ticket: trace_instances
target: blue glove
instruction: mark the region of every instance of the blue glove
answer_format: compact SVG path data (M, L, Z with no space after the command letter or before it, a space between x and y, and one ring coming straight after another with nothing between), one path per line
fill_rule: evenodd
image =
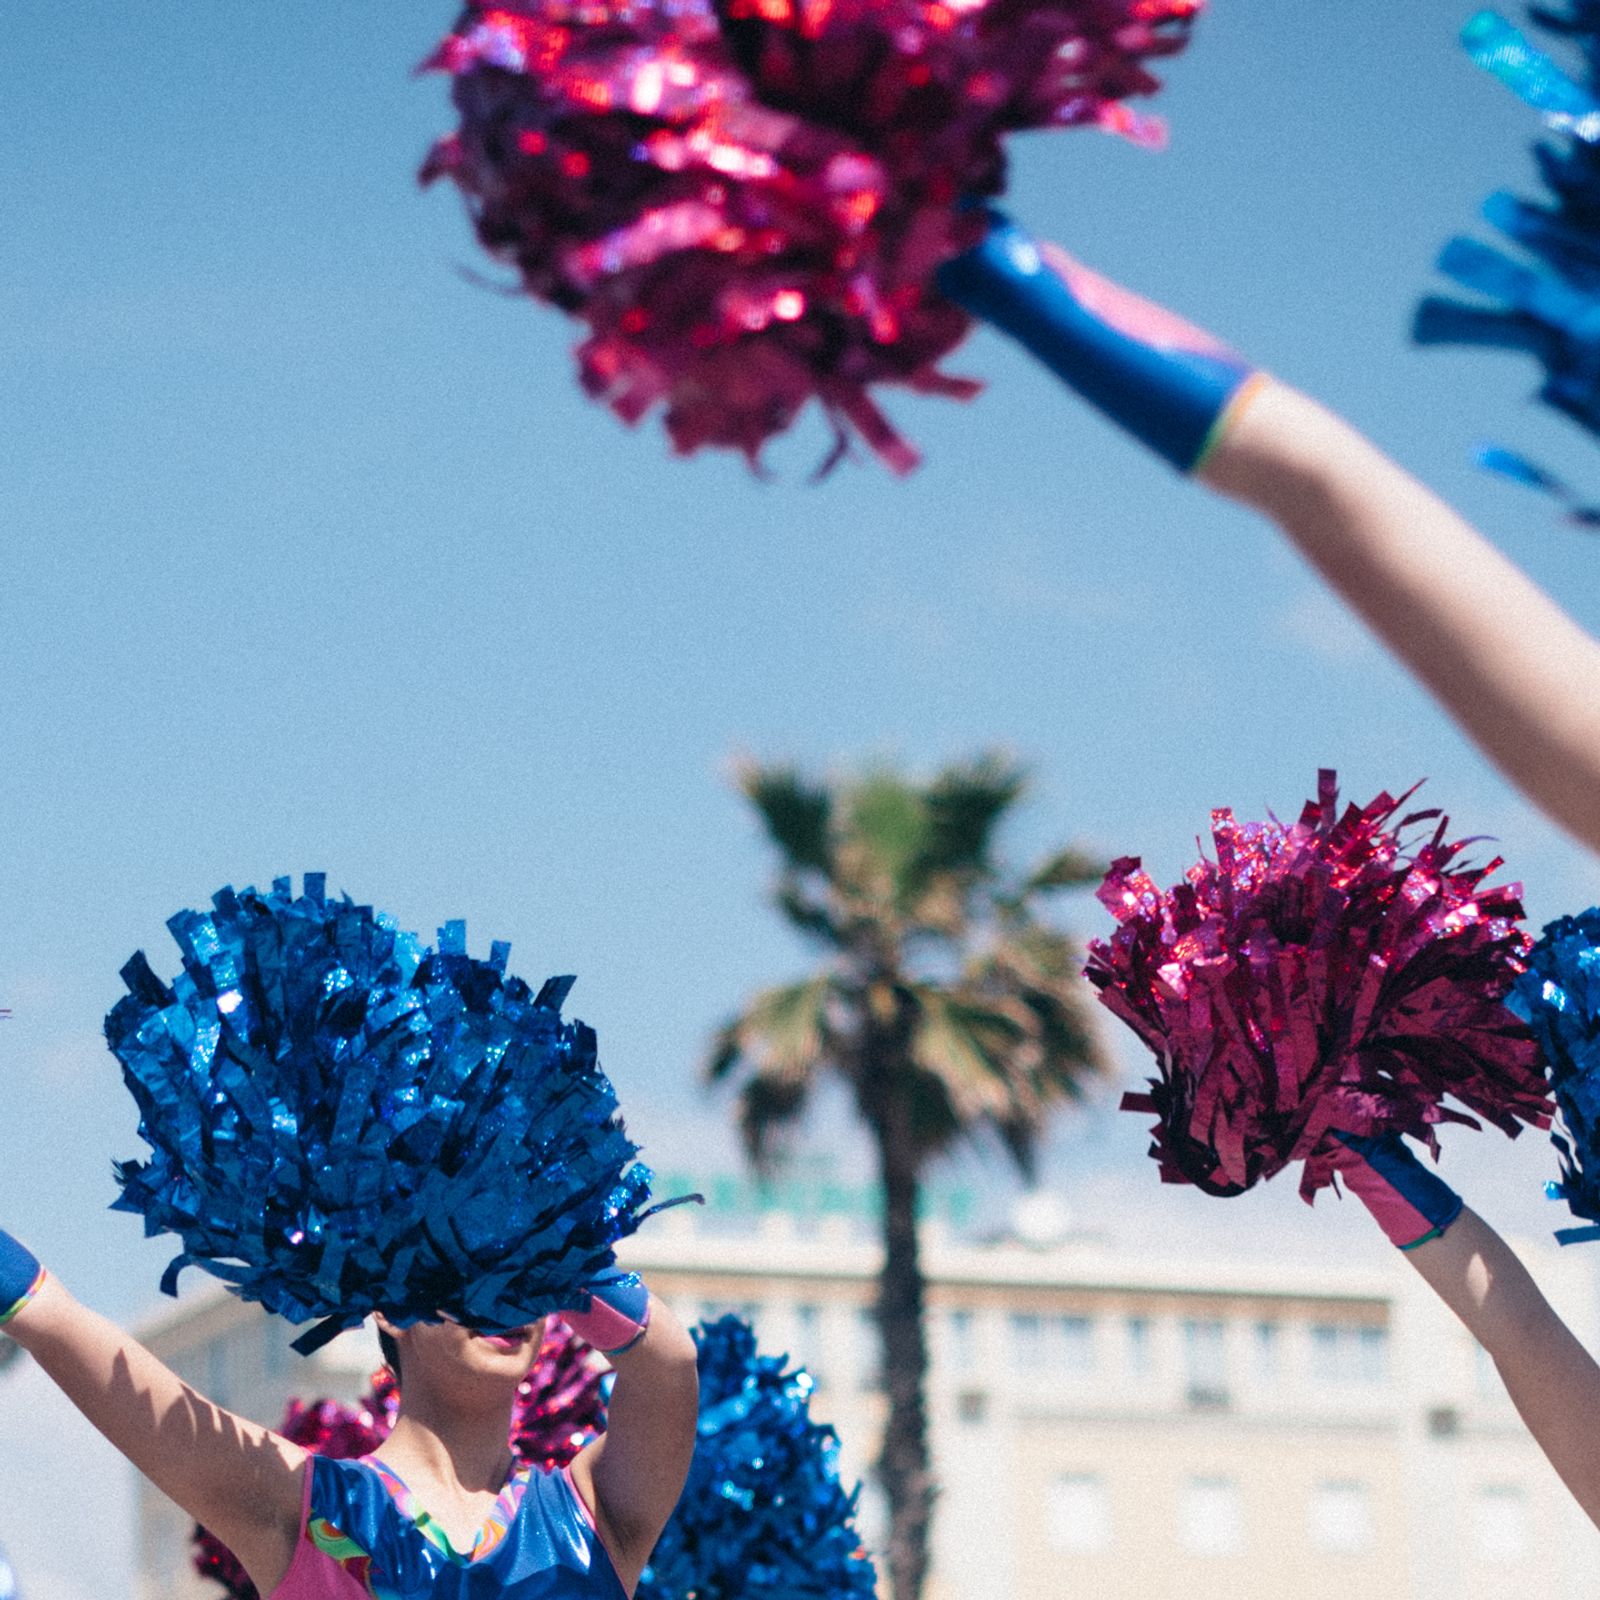
M1001 213L989 211L990 229L984 241L938 270L939 290L973 315L987 321L1015 339L1073 389L1183 473L1197 472L1263 377L1249 363L1209 335L1092 272L1051 246L1040 246Z
M1448 1184L1421 1164L1399 1135L1361 1136L1335 1131L1333 1136L1343 1147L1343 1153L1336 1159L1335 1168L1347 1188L1361 1199L1390 1240L1401 1250L1408 1250L1443 1234L1464 1208L1462 1199Z
M37 1259L24 1247L4 1230L0 1230L0 1327L9 1322L33 1299L44 1281L45 1273Z

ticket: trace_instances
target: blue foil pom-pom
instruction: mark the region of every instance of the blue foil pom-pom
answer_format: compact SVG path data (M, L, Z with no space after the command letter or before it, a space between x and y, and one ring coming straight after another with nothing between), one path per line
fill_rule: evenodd
M1537 202L1498 192L1483 204L1483 217L1515 247L1514 254L1470 238L1452 238L1439 258L1440 271L1479 298L1473 304L1437 296L1424 299L1417 311L1413 336L1422 344L1451 343L1518 349L1536 356L1546 371L1540 399L1600 434L1600 83L1600 0L1567 0L1565 7L1537 6L1531 11L1536 24L1574 45L1584 65L1575 77L1494 12L1484 11L1470 19L1461 38L1470 55L1539 112L1556 139L1535 145L1534 156L1548 193ZM1568 503L1575 520L1591 527L1600 521L1600 511L1578 503L1566 486L1541 483L1542 469L1509 473L1532 486L1546 488ZM1492 451L1488 464L1504 471L1500 456L1527 465L1512 452Z
M118 1209L143 1215L146 1234L176 1233L184 1245L161 1285L174 1294L179 1271L193 1263L292 1323L321 1322L295 1346L307 1351L377 1310L402 1326L444 1314L485 1331L516 1329L557 1308L587 1308L587 1286L616 1273L613 1246L645 1216L651 1177L623 1129L613 1088L598 1066L593 1030L559 1014L573 979L553 978L537 991L505 972L510 947L496 943L487 962L466 955L464 924L448 924L432 949L367 907L326 897L324 875L307 873L299 898L282 878L268 892L221 890L210 913L182 912L169 921L184 966L169 988L138 953L122 971L129 992L108 1015L105 1033L138 1106L150 1160L117 1163Z
M1549 924L1528 959L1528 970L1518 980L1507 1004L1530 1023L1538 1040L1560 1113L1560 1128L1551 1134L1561 1161L1561 1179L1547 1187L1552 1196L1564 1200L1573 1214L1589 1223L1588 1227L1558 1231L1557 1237L1565 1244L1600 1237L1600 908L1592 908L1575 917L1565 917Z
M810 1419L811 1378L802 1371L786 1370L785 1358L760 1355L750 1327L732 1316L698 1327L700 1407L696 1448L683 1495L641 1578L637 1600L872 1600L877 1577L855 1527L858 1491L847 1491L838 1476L834 1430Z

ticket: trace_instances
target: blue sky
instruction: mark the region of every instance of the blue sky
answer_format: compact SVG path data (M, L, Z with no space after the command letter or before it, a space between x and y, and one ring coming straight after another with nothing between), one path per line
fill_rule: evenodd
M172 969L164 918L220 886L311 869L423 930L464 915L476 947L509 937L521 972L577 971L573 1010L595 1024L635 1131L664 1167L733 1161L723 1113L693 1079L707 1033L751 988L795 972L804 956L760 902L770 860L726 777L734 752L828 765L883 755L925 765L1005 744L1031 765L1035 794L1012 843L1024 855L1072 838L1177 873L1213 805L1294 810L1329 763L1359 797L1421 778L1467 833L1496 833L1538 919L1600 898L1600 872L1510 792L1261 523L1168 474L992 335L979 334L948 364L991 385L971 406L889 395L886 406L927 457L907 482L867 462L807 484L827 437L814 422L772 452L769 483L727 458L671 459L655 424L629 432L578 393L560 317L467 280L481 264L454 194L416 191L413 169L449 117L444 82L410 77L453 8L382 0L231 6L208 0L9 0L0 81L8 138L0 248L0 865L5 1133L0 1214L86 1298L121 1318L147 1307L166 1251L107 1213L110 1158L137 1153L133 1112L98 1032L133 949ZM1471 445L1491 434L1594 486L1594 443L1529 403L1536 376L1519 358L1408 349L1406 323L1438 247L1494 186L1528 184L1533 118L1456 50L1457 0L1305 6L1217 0L1162 97L1173 145L1154 156L1087 133L1020 141L1011 200L1017 216L1337 406L1460 506L1594 627L1596 545L1557 526L1542 502L1470 468ZM75 1555L35 1522L104 1458L70 1428L56 1441L0 1451L0 1529L35 1600L121 1593L127 1546ZM1049 1180L1132 1227L1164 1214L1135 1119L1115 1117L1105 1106L1060 1123ZM1546 1149L1462 1147L1519 1225L1538 1228ZM1288 1192L1181 1214L1219 1243L1310 1225ZM30 1380L0 1380L0 1439L13 1439L39 1401Z

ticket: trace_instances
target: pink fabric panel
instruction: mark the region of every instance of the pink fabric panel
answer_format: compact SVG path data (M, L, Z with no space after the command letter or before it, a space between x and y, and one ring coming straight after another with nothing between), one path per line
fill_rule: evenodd
M308 1457L305 1463L300 1535L290 1569L268 1600L372 1600L366 1589L330 1557L317 1550L306 1534L312 1489L314 1460Z

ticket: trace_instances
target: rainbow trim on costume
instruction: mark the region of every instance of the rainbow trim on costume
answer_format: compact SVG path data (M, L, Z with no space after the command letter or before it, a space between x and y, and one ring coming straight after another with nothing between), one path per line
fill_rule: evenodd
M48 1275L46 1269L41 1266L30 1285L19 1298L0 1314L0 1327L4 1326L16 1317L38 1294Z
M457 1551L447 1534L398 1475L377 1458L369 1456L365 1461L379 1476L402 1513L430 1543L451 1561L464 1564L482 1559L496 1549L504 1540L527 1488L532 1469L526 1465L514 1471L499 1495L487 1519L477 1532L469 1551Z

